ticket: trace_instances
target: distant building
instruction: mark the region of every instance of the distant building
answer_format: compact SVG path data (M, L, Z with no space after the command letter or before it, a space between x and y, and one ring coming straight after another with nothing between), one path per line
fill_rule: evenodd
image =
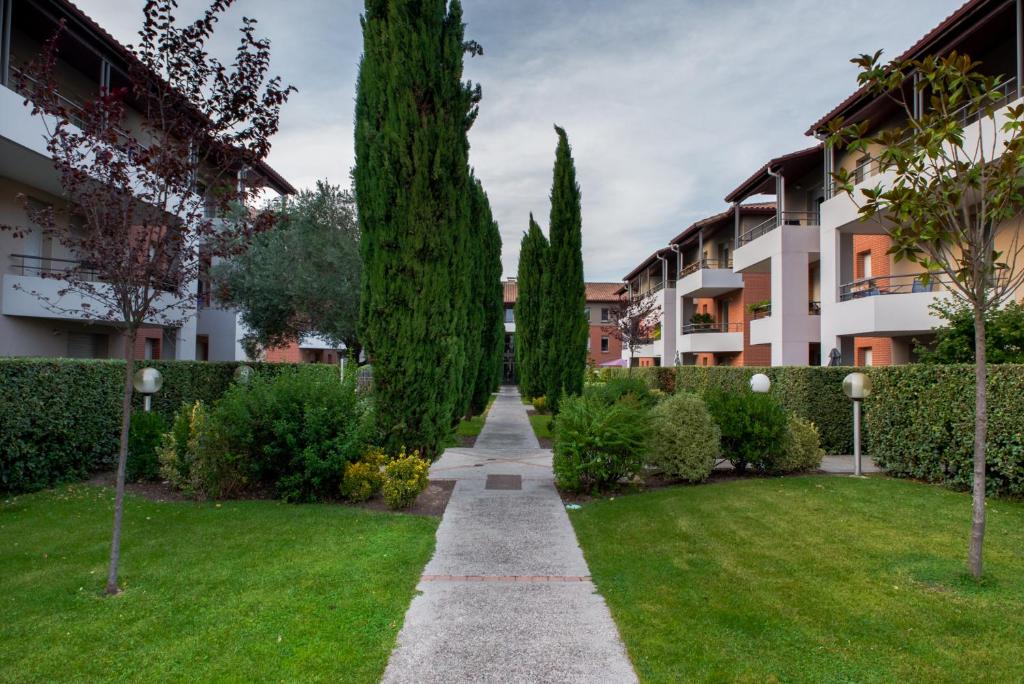
M618 292L622 287L620 283L598 282L585 283L585 295L586 299L585 314L590 324L590 332L588 340L588 364L599 365L620 360L622 352L621 341L612 334L614 323L614 311L620 300ZM503 383L512 384L516 383L515 364L515 331L514 308L518 294L518 286L515 278L511 277L504 282L505 330L505 345Z

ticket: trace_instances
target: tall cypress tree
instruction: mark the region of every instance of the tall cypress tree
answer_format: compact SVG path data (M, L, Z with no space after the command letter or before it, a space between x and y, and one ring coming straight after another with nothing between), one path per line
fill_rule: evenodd
M480 89L462 81L463 54L472 43L465 43L460 0L367 0L361 21L365 46L357 83L355 139L356 162L354 182L361 229L362 283L360 334L374 368L374 389L378 419L385 430L388 449L417 448L434 457L459 411L465 367L468 279L465 275L470 208L467 131L475 119Z
M465 309L464 348L465 366L461 386L459 409L459 416L473 415L473 404L480 365L483 360L483 343L485 307L484 291L486 287L486 229L485 222L490 222L490 214L486 195L479 181L475 177L471 177L469 194L470 216L465 243L462 271L466 280L465 287L466 295L462 303Z
M551 195L549 270L546 307L550 329L546 375L546 393L550 405L556 410L561 394L576 395L582 391L586 360L586 343L588 335L588 324L585 317L585 290L582 253L581 197L570 147L565 130L555 125L558 137Z
M502 263L501 259L502 243L498 224L494 221L487 196L481 189L482 209L479 229L482 237L481 254L482 287L479 296L482 303L483 321L480 347L481 354L471 406L472 413L477 414L483 411L491 394L500 385L504 346Z
M516 332L515 341L516 367L520 392L527 397L542 396L546 390L544 371L548 350L542 327L542 321L545 298L545 282L544 275L548 267L548 241L531 213L529 220L529 227L522 237L517 277L518 294L515 309Z

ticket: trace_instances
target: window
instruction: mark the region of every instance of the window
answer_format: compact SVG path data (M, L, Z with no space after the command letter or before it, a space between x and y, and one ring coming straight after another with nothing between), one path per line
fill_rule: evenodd
M863 366L869 367L873 365L873 348L866 348L863 352Z
M870 155L864 155L857 160L857 167L855 168L854 175L855 183L860 183L864 181L867 176L870 163L871 163L872 159Z
M68 352L67 354L69 358L106 358L108 355L108 337L104 334L68 333Z
M605 323L610 321L610 308L601 308L601 322Z
M862 278L871 278L873 274L872 271L872 256L870 251L863 253L862 262Z
M514 323L514 308L505 308L505 323Z
M586 320L589 322L591 321L591 311L590 307L585 307L584 312Z
M602 336L600 341L601 347L601 353L609 353L609 338L606 336Z
M591 339L588 335L586 347L588 353L589 352L590 352L592 347L591 340Z
M144 338L144 349L143 358L147 360L159 359L159 348L157 342L154 338Z

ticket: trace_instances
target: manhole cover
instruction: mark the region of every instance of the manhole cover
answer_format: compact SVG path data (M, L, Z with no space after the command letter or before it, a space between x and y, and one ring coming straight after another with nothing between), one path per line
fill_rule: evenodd
M520 475L494 474L489 474L486 480L485 489L496 490L522 490L522 479Z

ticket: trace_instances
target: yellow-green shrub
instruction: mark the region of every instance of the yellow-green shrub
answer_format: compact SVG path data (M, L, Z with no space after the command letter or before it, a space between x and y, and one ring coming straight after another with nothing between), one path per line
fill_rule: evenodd
M782 473L811 471L819 468L825 454L820 445L820 437L816 426L812 422L790 413L787 426L787 433L784 450L775 463L775 473Z
M403 448L398 456L387 464L384 469L382 488L383 497L387 505L393 509L407 508L413 504L420 493L426 489L428 485L429 462L421 458L417 450L408 455Z
M365 453L361 459L357 462L347 464L341 485L341 494L347 499L354 502L361 502L369 499L380 492L383 482L383 476L382 469L387 462L387 456L383 451L377 448L373 448Z
M535 411L541 414L544 414L548 412L547 398L544 396L532 398L532 405Z

